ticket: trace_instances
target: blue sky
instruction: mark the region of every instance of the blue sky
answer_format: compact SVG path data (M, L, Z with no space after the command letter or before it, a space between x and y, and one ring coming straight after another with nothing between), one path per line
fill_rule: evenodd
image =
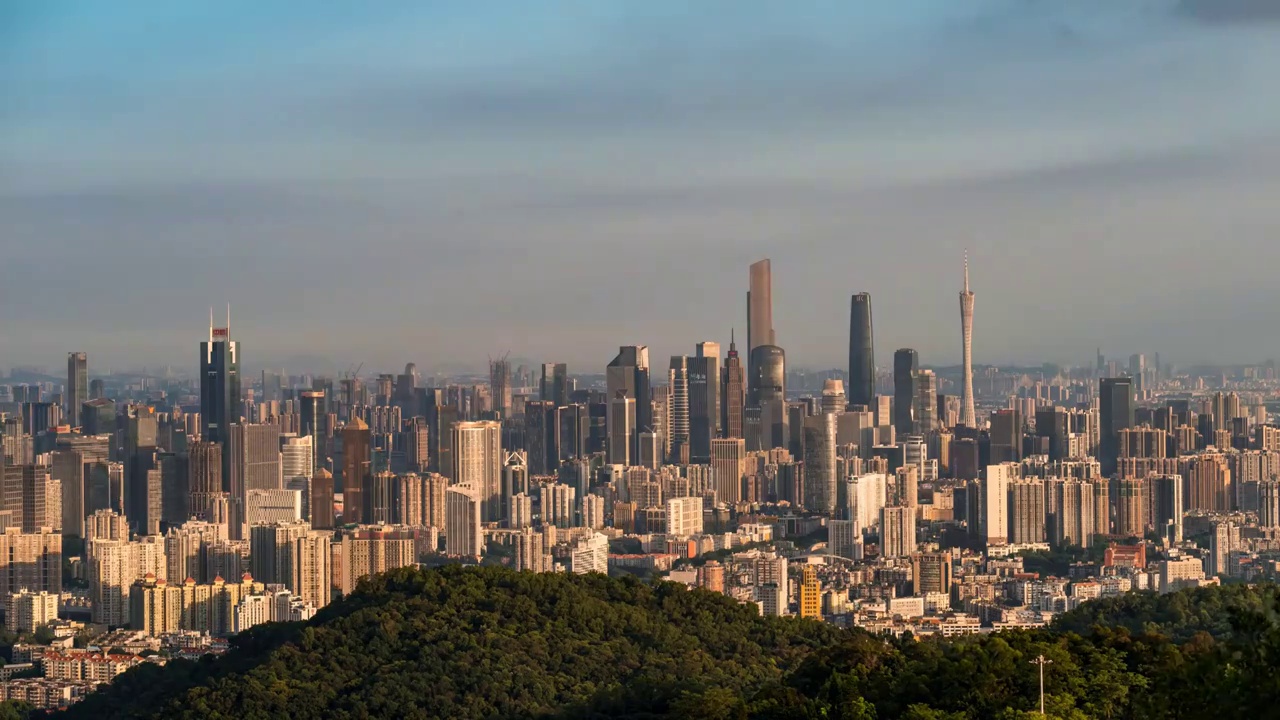
M892 3L804 2L303 3L3 3L0 14L0 364L55 363L70 349L84 349L102 364L189 363L210 305L234 302L235 330L251 360L281 364L306 355L379 367L474 365L499 352L601 367L620 344L646 343L658 359L743 326L747 264L763 256L773 259L776 330L794 365L833 366L844 362L849 294L872 292L878 360L886 365L894 347L916 346L926 364L958 361L960 257L970 248L976 297L975 360L1089 362L1096 345L1111 355L1158 351L1173 361L1257 361L1280 354L1269 324L1280 293L1273 270L1280 258L1280 93L1280 4L1263 0L897 0Z

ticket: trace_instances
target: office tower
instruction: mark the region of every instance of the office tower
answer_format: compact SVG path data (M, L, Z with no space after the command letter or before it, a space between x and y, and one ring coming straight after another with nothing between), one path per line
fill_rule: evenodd
M1023 433L1022 428L1022 413L1015 409L1002 409L992 413L990 429L990 463L997 464L1007 462L1019 462L1022 458Z
M207 513L215 498L223 493L222 480L222 464L223 447L220 443L200 440L188 444L188 486L190 490L189 515L193 517L202 517Z
M952 560L950 550L936 553L920 553L912 556L912 571L914 596L922 596L932 593L950 594L952 579Z
M759 345L752 351L751 366L755 374L750 380L747 406L759 412L759 434L758 439L747 436L749 448L753 439L758 440L753 450L767 450L788 446L787 417L785 395L785 353L782 348L771 345Z
M343 595L351 595L361 578L394 569L413 565L417 560L417 532L413 529L398 527L383 528L362 528L345 532L341 536L339 553L342 577L341 587Z
M744 438L743 416L746 399L746 375L731 332L731 341L721 379L721 435L725 438Z
M667 420L664 426L666 433L667 453L672 463L678 463L682 454L687 458L690 435L689 422L689 371L687 358L683 356L671 356L668 374L668 385Z
M606 397L608 403L623 397L633 400L626 418L615 418L613 412L609 413L610 456L618 457L622 449L613 447L622 440L618 427L625 425L629 427L627 439L629 457L638 457L639 433L652 430L654 425L652 410L653 402L650 380L648 350L647 346L621 346L618 354L606 367Z
M231 442L233 457L233 478L239 482L232 492L243 493L252 490L269 490L282 488L281 477L282 467L280 430L278 424L235 424L231 430Z
M309 518L312 528L330 530L335 528L334 493L334 481L332 473L324 468L316 470L310 481L309 496Z
M916 376L918 372L918 354L914 349L904 348L896 351L894 355L894 375L893 424L898 435L908 435L914 433L916 386Z
M821 619L821 586L817 576L816 569L813 565L807 564L803 566L799 591L799 614L800 618Z
M851 405L872 406L875 396L875 371L873 345L871 299L868 293L852 294L849 339L849 370L847 386L848 402Z
M87 354L83 352L70 352L67 357L67 382L64 399L64 403L68 423L72 427L80 427L80 412L83 404L89 400L88 393L88 381Z
M720 348L718 343L710 342L697 343L695 357L687 358L688 374L690 463L705 464L709 462L711 440L720 436L721 408Z
M1074 479L1051 483L1055 495L1053 504L1055 519L1051 540L1056 547L1073 546L1085 548L1091 547L1095 530L1094 487L1090 482Z
M836 415L841 415L846 411L848 403L842 381L837 378L827 378L824 382L819 404L818 413L828 413ZM793 413L792 420L795 417Z
M530 467L527 453L519 451L504 453L505 457L502 470L502 497L503 519L509 518L511 513L511 503L516 495L529 492L530 484Z
M343 502L342 520L344 524L360 524L366 522L364 515L365 500L364 491L367 481L372 477L371 452L371 433L367 424L360 417L356 416L350 419L341 431L343 445L341 487Z
M454 463L453 482L458 483L468 483L473 485L482 503L482 521L487 522L500 522L503 516L502 499L502 467L505 459L502 450L502 423L494 421L456 422L452 432Z
M1008 483L1008 504L1009 542L1013 544L1029 544L1045 542L1045 529L1046 507L1043 481L1036 479L1022 479Z
M524 408L525 438L528 466L533 474L540 475L554 474L559 464L559 409L552 401L527 401Z
M825 413L803 419L804 505L807 510L832 517L836 506L836 415Z
M712 441L712 472L716 501L731 506L735 505L741 498L742 479L746 472L747 453L744 438L720 438Z
M1009 534L1008 502L1009 486L1013 482L1016 464L989 465L986 470L987 477L982 482L981 489L982 493L981 504L983 535L987 545L1003 545L1008 542Z
M512 407L511 368L508 360L505 356L495 360L491 359L489 364L490 374L490 388L492 395L493 409L500 419L507 419L511 417Z
M240 423L242 413L241 381L240 374L241 357L238 342L229 339L229 310L226 327L214 328L211 311L208 341L201 343L200 369L201 375L201 402L200 411L202 441L221 443L224 447L228 441L230 424ZM225 474L229 474L230 455L225 453L222 459Z
M1151 515L1156 532L1170 545L1181 542L1183 534L1183 520L1185 512L1184 491L1184 478L1180 475L1157 475L1148 479L1149 488ZM1261 498L1265 503L1267 496L1267 480L1260 487ZM1260 524L1264 527L1273 527L1263 522L1264 509L1259 509ZM1275 495L1276 499L1280 499L1280 495Z
M927 435L938 429L937 418L937 378L932 370L921 370L916 375L916 391L915 404L913 412L916 426L914 434Z
M80 417L83 436L109 436L113 457L116 452L116 446L117 416L115 404L112 400L103 398L89 400L82 405Z
M281 476L286 487L293 481L299 478L311 479L315 472L313 438L307 434L302 436L283 436L281 450Z
M293 580L294 572L293 563L296 541L307 536L312 530L306 522L291 521L256 525L249 528L250 558L250 572L255 580L268 584L290 584Z
M325 428L326 410L325 395L324 391L308 390L299 392L300 420L299 435L311 438L313 454L313 463L315 467L322 467L324 463L327 430Z
M1047 407L1036 410L1036 436L1048 439L1048 454L1051 461L1061 460L1069 456L1070 417L1065 409L1058 407Z
M270 490L251 490L247 492L245 502L245 526L250 527L257 524L303 521L304 499L302 491L289 489L274 489Z
M747 348L750 363L755 361L751 354L756 347L776 344L772 317L771 263L769 259L763 259L751 265L749 271L749 290L747 298L747 325L748 329ZM749 370L754 371L754 366L749 364Z
M916 530L915 525L916 513L914 509L900 506L883 507L880 512L881 556L885 558L899 558L909 556L916 552Z
M623 395L618 395L610 399L608 407L608 451L607 456L609 464L616 464L627 466L632 465L632 442L633 428L632 424L635 416L635 399Z
M964 287L959 296L961 311L963 348L962 353L962 376L960 425L968 427L976 427L975 404L973 390L972 355L972 337L974 302L974 293L970 290L967 251L964 263Z
M105 437L74 435L59 435L51 456L51 475L60 484L62 495L61 503L62 517L61 526L65 535L82 538L84 518L91 513L86 510L86 467L109 460L111 439Z
M446 488L446 515L445 519L446 553L451 556L480 559L484 546L482 520L482 491L475 484L463 482Z
M1114 473L1119 455L1119 431L1134 426L1134 398L1131 378L1119 377L1100 379L1099 405L1100 419L1099 458L1102 464L1102 472L1107 475Z
M540 381L540 400L553 403L558 407L569 405L569 384L567 374L567 365L564 363L542 364L542 373Z

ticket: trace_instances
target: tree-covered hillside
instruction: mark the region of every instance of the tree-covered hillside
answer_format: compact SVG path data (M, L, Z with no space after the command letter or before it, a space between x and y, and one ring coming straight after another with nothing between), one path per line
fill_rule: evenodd
M235 640L234 650L223 658L136 669L62 715L67 718L382 718L837 719L973 719L1038 717L1038 676L1031 659L1042 654L1052 661L1046 674L1047 710L1057 718L1175 718L1268 717L1280 703L1280 632L1273 620L1275 591L1228 588L1178 595L1204 607L1239 607L1226 639L1188 632L1196 623L1218 630L1219 618L1170 611L1184 600L1152 597L1128 604L1117 601L1067 615L1056 629L944 640L887 640L806 620L764 618L724 597L667 584L592 576L516 573L502 569L451 567L428 570L401 570L367 581L356 595L329 607L307 624L258 627ZM1188 639L1181 644L1146 622L1171 619ZM1094 626L1095 617L1126 628Z

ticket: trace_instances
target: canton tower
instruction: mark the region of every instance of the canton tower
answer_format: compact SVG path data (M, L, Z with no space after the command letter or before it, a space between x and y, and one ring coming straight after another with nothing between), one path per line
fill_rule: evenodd
M963 349L963 358L961 404L959 424L972 428L977 428L975 415L973 389L972 359L971 355L974 300L974 293L970 291L967 252L966 250L964 262L964 286L959 295L962 325Z

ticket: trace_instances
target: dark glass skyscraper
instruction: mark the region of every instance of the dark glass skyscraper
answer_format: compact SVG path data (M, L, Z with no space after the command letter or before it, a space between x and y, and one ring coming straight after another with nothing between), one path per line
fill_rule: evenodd
M1134 399L1132 379L1127 377L1100 379L1099 407L1100 413L1100 446L1099 457L1104 475L1115 471L1119 452L1118 431L1134 426Z
M229 339L229 327L216 328L210 324L209 340L201 343L201 425L203 441L227 444L229 437L229 426L239 422L242 414L240 359L238 343ZM230 458L224 452L224 460Z
M914 349L904 348L896 351L894 355L894 400L893 415L895 431L898 436L910 435L914 430L914 416L913 409L916 393L916 377L918 370L918 353Z
M755 374L751 379L747 407L759 411L760 425L759 448L764 450L788 446L787 420L785 394L785 353L782 348L771 345L760 345L751 352L751 365ZM748 448L752 449L754 438L748 437Z
M83 352L73 352L68 354L67 384L64 396L64 403L67 413L67 421L71 427L80 427L80 413L82 406L89 398L87 363L87 354Z
M871 300L869 293L859 293L852 296L849 342L849 376L847 386L847 396L849 405L861 405L869 408L875 403L875 369L873 347Z
M540 382L540 400L554 402L557 407L567 406L569 402L569 392L567 372L567 365L563 363L556 363L552 364L543 364Z

